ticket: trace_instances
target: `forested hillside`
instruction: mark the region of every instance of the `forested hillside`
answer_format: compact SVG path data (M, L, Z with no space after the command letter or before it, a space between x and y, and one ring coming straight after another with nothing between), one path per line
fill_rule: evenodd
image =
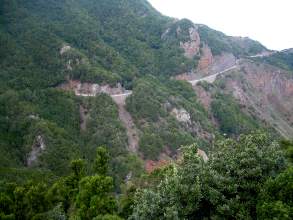
M289 219L293 218L292 189L292 141L288 140L293 138L293 98L292 50L274 53L259 43L248 38L231 37L203 25L195 24L186 19L179 20L162 15L145 0L0 0L0 219L189 219ZM200 80L214 75L213 81Z

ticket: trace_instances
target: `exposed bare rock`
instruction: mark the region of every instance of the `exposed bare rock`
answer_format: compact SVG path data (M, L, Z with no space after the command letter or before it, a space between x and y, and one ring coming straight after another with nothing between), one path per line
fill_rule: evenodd
M189 28L190 41L184 42L180 42L180 47L183 48L185 52L184 55L188 58L192 59L193 57L199 53L200 49L200 37L196 29L197 28L191 27L193 28Z
M67 64L66 65L66 69L72 71L73 69L72 64L72 60L68 60Z
M145 170L148 172L146 173L151 173L157 169L159 169L169 165L170 164L175 161L180 162L180 161L182 158L180 151L179 151L177 156L175 158L171 158L168 154L164 153L161 153L158 161L150 160L146 160L145 163ZM198 149L197 150L197 155L202 158L204 162L207 162L209 158L208 157L204 150Z
M210 68L209 73L215 73L223 71L231 67L236 65L237 60L235 56L231 53L224 53L222 54L214 57L213 62Z
M213 61L213 57L212 52L208 45L204 44L201 50L201 57L198 64L198 71L208 73L208 70L211 65L212 65Z
M138 132L131 116L126 110L124 106L124 104L118 104L119 117L121 121L126 129L128 140L128 149L130 152L137 153L138 150L139 138Z
M171 111L171 114L180 122L184 122L186 123L191 122L191 118L189 113L184 109L183 108L179 109L175 108Z
M100 85L92 83L81 83L80 81L74 80L69 80L68 82L58 86L62 89L70 91L70 90L75 92L75 95L79 96L83 96L88 97L86 96L92 97L98 95L96 94L104 93L110 95L115 101L117 98L118 102L121 99L125 100L126 97L132 94L132 92L128 90L125 90L119 83L115 86L117 87L112 87L109 85Z
M199 61L198 67L197 70L199 73L203 73L207 75L211 75L225 70L235 65L236 65L237 60L235 56L231 53L224 53L220 55L216 56L213 56L211 50L208 46L204 46L202 49L202 55Z
M208 157L206 153L204 153L206 152L200 149L198 149L197 152L198 156L199 156L204 160L202 161L207 162L209 158Z
M218 77L218 76L230 71L237 69L238 69L237 60L236 60L234 65L234 61L230 64L234 66L229 66L226 68L225 69L226 65L219 64L221 65L217 66L217 64L213 65L205 71L209 72L208 73L207 75L203 75L203 74L199 72L197 73L187 73L181 74L176 76L175 79L179 80L183 80L187 81L194 86L198 83L202 81L208 82L209 83L213 83ZM217 69L218 71L218 72L216 71Z
M193 121L190 114L183 108L177 109L179 108L173 108L170 112L170 114L174 116L179 122L181 122L184 129L195 136L196 136L203 139L208 140L210 141L214 139L214 137L212 133L208 132L203 128L199 122L195 121Z
M158 160L157 161L151 160L146 160L145 163L145 170L148 172L146 173L151 173L155 170L161 168L170 164L173 160L167 153L161 153Z
M64 45L60 50L60 55L62 55L72 49L71 48L69 45Z
M30 114L28 117L29 119L38 120L39 119L39 115L34 114Z
M195 90L197 97L200 102L204 107L207 111L208 109L209 111L210 107L212 100L211 94L204 89L200 86L194 86L193 89Z
M47 148L46 147L43 137L40 135L38 135L35 140L32 147L32 151L29 154L27 160L27 164L29 167L33 165L36 160L37 160L39 156L42 152L43 151Z
M164 33L161 35L161 39L165 39L168 34L169 34L170 30L170 28L166 29Z
M245 106L248 112L258 117L274 128L285 137L289 138L293 136L293 117L292 113L293 105L293 78L291 74L269 65L251 62L246 60L241 65L241 70L237 75L238 77L226 78L226 89L232 93L236 99L238 99L242 106Z

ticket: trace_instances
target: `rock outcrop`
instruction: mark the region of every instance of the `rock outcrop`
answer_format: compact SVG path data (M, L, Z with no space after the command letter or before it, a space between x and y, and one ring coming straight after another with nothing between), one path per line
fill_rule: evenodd
M289 138L293 137L293 117L292 113L293 105L293 79L292 74L285 71L269 65L251 62L253 61L244 60L241 64L241 69L235 76L237 77L227 77L225 81L225 89L232 93L237 100L244 106L249 113L262 120L275 129L283 136Z
M60 55L62 55L72 49L71 48L69 45L64 45L60 50Z
M196 94L199 101L204 107L207 111L208 111L211 105L212 99L212 95L202 87L200 86L194 86L193 89L194 89Z
M200 43L201 43L199 34L198 33L196 28L194 27L190 27L192 28L189 28L190 41L184 42L180 42L180 47L184 49L184 54L186 57L191 59L195 57L194 56L199 54L200 50Z
M189 113L184 109L183 108L179 109L175 108L171 111L171 114L180 122L189 123L191 122L191 118Z
M139 144L139 136L138 131L130 114L125 108L124 104L118 104L119 117L126 130L127 135L128 139L128 151L132 152L133 153L137 153Z
M36 162L38 158L41 154L46 148L46 146L43 137L40 135L38 135L35 139L35 140L32 146L32 149L28 156L27 161L27 166L31 167Z
M93 97L97 95L97 94L104 93L114 97L120 97L126 96L131 94L131 90L125 90L119 83L114 87L113 87L109 85L101 85L93 83L83 83L79 81L75 80L69 80L68 82L58 86L62 89L70 91L74 91L74 92L76 96ZM119 100L119 98L116 99Z
M197 71L201 72L208 73L209 68L212 64L213 62L213 57L212 52L208 45L204 44L202 48L201 49L201 55L200 59L198 63Z

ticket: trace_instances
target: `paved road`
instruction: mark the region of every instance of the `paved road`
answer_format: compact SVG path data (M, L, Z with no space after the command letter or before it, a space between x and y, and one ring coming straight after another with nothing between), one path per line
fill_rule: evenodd
M238 65L237 65L241 59L237 59L239 60L236 60L236 64L222 71L199 79L187 81L190 83L194 86L195 85L199 82L201 81L205 81L211 83L212 83L216 80L217 76L229 71L238 67ZM249 56L247 57L249 58L266 57L270 56L278 52L276 51L267 51L269 52L264 52L262 53Z
M233 69L236 69L237 67L237 65L235 65L233 66L228 68L222 71L209 76L208 76L195 80L187 81L190 83L194 86L195 85L199 82L201 81L205 81L211 83L212 83L216 80L217 76L229 71Z
M126 96L126 97L131 95L132 93L132 91L127 91L127 92L122 94L118 94L110 95L112 97L117 97Z
M112 94L112 95L107 93L105 93L109 95L113 98L117 98L121 97L121 98L129 96L132 94L132 91L127 91L127 92L120 94ZM81 93L80 93L76 91L75 94L78 96L89 97L93 97L97 95L97 94Z
M266 57L270 56L276 53L278 52L276 51L269 51L271 52L266 52L254 55L250 56L247 57L251 58L264 57Z

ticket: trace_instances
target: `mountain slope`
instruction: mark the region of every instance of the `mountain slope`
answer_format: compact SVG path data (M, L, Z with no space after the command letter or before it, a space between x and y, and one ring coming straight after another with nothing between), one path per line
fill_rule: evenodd
M186 19L178 20L161 15L145 0L0 0L0 212L0 219L151 219L255 219L261 216L273 216L277 219L289 219L291 214L290 181L291 168L276 178L275 177L292 163L292 142L278 140L293 137L293 84L292 51L269 51L261 44L248 38L231 37L200 24L195 24ZM283 193L275 197L276 189Z
M285 122L292 104L286 92L287 102L278 96L278 106L271 97L264 102L257 100L250 104L254 97L251 93L260 92L260 99L266 96L266 90L251 90L246 102L247 108L251 105L265 105L255 110L263 114L256 114L243 108L241 102L229 95L233 89L222 90L223 83L216 84L214 106L221 106L222 113L212 112L206 105L206 100L202 100L202 94L186 82L176 80L202 77L217 73L238 64L238 60L269 51L258 42L245 38L231 37L202 25L194 24L187 19L179 20L163 16L158 12L145 0L41 0L37 1L2 0L0 8L0 75L1 167L25 167L40 168L51 171L57 175L63 175L69 172L68 162L75 158L82 157L92 162L96 147L103 145L107 146L112 158L111 165L117 187L131 173L135 176L141 172L142 160L158 160L163 157L172 158L177 154L180 146L196 142L207 152L211 150L214 139L226 133L232 137L236 137L241 133L260 128L274 127L277 120L277 130L286 137L292 133L282 132L293 125ZM280 56L270 62L278 68L291 68L287 58ZM113 95L120 95L126 90L130 96L122 105L116 105ZM130 135L135 135L135 144L138 150L134 156L128 149ZM229 122L228 127L220 121L227 120L226 111L233 116ZM255 65L246 61L241 67L251 68ZM223 84L241 83L241 79L236 79ZM130 123L121 119L122 113L129 119ZM273 103L272 112L264 110ZM282 86L288 78L280 77ZM254 69L249 74L259 74ZM241 70L242 76L246 77L245 71ZM280 86L275 88L278 92L282 90ZM273 59L270 57L263 57L259 59ZM206 97L213 96L207 92ZM88 173L93 172L89 166ZM244 87L241 93L245 94Z

